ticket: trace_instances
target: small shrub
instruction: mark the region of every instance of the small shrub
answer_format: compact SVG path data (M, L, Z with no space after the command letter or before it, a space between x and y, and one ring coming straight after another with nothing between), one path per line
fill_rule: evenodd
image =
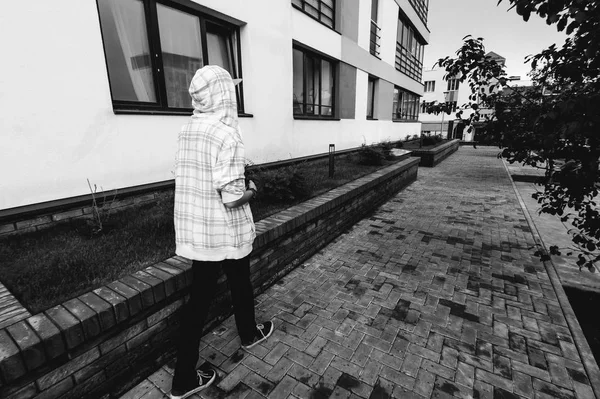
M87 180L88 186L89 186L92 198L92 218L88 220L88 222L92 235L98 235L103 233L109 220L112 208L116 198L117 192L116 190L111 200L108 200L103 188L101 186L100 188L103 194L102 202L100 205L97 198L98 188L96 184L92 186L88 178Z
M385 158L385 159L390 160L394 158L394 156L392 152L393 147L394 149L394 144L389 140L385 140L387 141L383 141L380 143L380 147L382 151Z
M419 139L419 135L416 134L412 136L412 139L415 140Z
M425 146L430 146L436 144L437 140L436 142L435 136L424 136L422 140L422 145Z
M404 145L402 141L400 140L395 143L395 148L400 149L404 147Z
M366 144L362 144L361 148L358 152L359 159L358 160L359 163L365 165L372 165L377 166L382 165L385 158L385 156L381 148L379 148L372 146L367 146Z
M259 191L260 198L270 202L285 202L308 197L311 193L305 177L300 171L296 165L281 167L275 169L261 170L252 173L247 177L256 182Z

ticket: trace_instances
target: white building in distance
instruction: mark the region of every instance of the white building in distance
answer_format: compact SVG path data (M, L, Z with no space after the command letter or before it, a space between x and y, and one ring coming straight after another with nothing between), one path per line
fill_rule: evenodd
M456 113L435 115L426 113L423 103L435 101L442 103L446 101L452 104L456 110L468 102L471 92L467 81L460 83L456 78L444 79L445 71L444 69L437 68L423 71L424 92L419 115L419 119L422 123L422 133L426 135L431 134L440 134L444 137L453 138L457 138L466 141L471 141L476 140L476 128L469 132L467 127L454 118ZM532 86L532 81L523 79L519 76L507 76L508 86ZM485 55L495 60L503 66L505 63L505 58L493 52L489 52ZM463 112L462 118L467 118L471 110Z

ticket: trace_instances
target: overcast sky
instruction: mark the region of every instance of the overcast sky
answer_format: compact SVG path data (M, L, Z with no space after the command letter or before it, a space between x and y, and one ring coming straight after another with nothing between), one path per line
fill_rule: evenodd
M526 75L530 69L529 65L524 63L524 58L530 54L535 54L555 43L560 47L566 38L566 34L556 31L556 25L548 26L543 19L533 14L527 23L513 10L507 11L509 7L509 0L505 0L497 7L497 0L430 0L427 25L431 32L429 44L425 47L424 60L424 69L431 69L434 63L440 58L447 56L454 56L457 49L461 46L463 37L469 34L475 37L483 37L486 52L492 51L506 58L506 71L508 75L520 75L522 79L528 79Z

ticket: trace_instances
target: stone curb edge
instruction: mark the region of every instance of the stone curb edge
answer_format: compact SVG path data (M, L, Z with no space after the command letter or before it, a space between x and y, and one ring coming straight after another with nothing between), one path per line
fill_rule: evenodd
M459 147L458 139L453 139L453 140L431 149L411 149L410 151L414 154L435 154L443 151L450 147L455 146Z
M553 262L550 260L542 262L546 270L568 324L570 330L574 338L576 346L581 357L596 398L600 398L600 369L594 357L564 290ZM547 249L516 186L514 182L504 159L501 159L504 167L509 177L512 186L520 206L530 228L532 235L537 246L547 252Z

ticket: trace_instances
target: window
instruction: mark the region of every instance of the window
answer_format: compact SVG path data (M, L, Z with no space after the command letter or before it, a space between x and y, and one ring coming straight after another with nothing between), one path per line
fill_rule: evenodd
M434 92L435 90L435 81L426 81L424 84L424 92Z
M293 113L297 116L305 116L329 118L333 118L334 94L334 63L315 54L305 49L293 47Z
M371 17L370 40L370 53L375 56L379 58L380 53L380 49L381 29L377 24L378 6L378 0L372 0L371 11Z
M420 81L422 74L422 68L423 52L424 46L421 41L417 36L416 32L404 17L399 16L397 31L397 39L395 63L395 68L415 80Z
M335 0L292 0L292 5L318 21L332 29L334 29L335 15Z
M369 76L368 81L368 87L367 110L367 119L374 119L374 108L375 98L376 82L377 78L376 78Z
M459 80L454 78L452 79L448 79L447 90L449 91L458 90L459 86Z
M128 110L189 112L192 107L188 90L192 77L199 68L210 63L219 65L229 71L233 78L241 78L239 39L239 31L237 27L178 5L165 5L153 0L98 0L98 7L113 105L114 110ZM243 113L242 84L236 86L238 112Z
M394 87L393 108L393 120L414 121L418 120L419 102L419 96L413 93L404 90L398 87Z

